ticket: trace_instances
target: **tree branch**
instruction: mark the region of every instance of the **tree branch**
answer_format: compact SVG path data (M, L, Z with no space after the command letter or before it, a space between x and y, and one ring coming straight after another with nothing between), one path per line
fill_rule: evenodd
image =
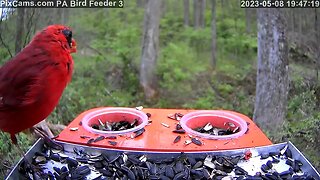
M36 10L33 8L30 16L27 23L27 32L25 36L25 40L23 46L23 47L26 46L27 43L30 35L31 29L33 22L33 18Z
M89 45L90 44L85 44L88 48L96 52L97 54L98 52L98 55L102 56L105 60L106 58L103 54L103 53Z
M224 101L226 99L224 98L223 98L219 91L220 90L216 90L218 89L213 85L214 84L209 81L211 80L209 80L207 81L209 85L214 92L217 96L219 99Z
M12 59L13 56L8 45L6 44L2 36L2 33L1 32L4 32L2 31L0 31L0 40L2 45L3 45L9 54ZM2 8L1 13L1 15L5 14L5 18L3 19L7 18L7 13L9 12L5 12L5 8ZM0 21L0 30L2 27L2 17L0 17L1 18Z
M114 103L118 106L120 106L120 104L116 99L110 92L108 89L104 88L105 92L111 97Z
M2 37L1 32L0 34L0 39L1 43L5 48L9 54L12 59L13 56L8 45L5 43Z

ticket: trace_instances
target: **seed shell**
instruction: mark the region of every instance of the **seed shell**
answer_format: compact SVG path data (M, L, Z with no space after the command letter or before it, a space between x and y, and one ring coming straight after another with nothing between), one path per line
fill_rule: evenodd
M192 141L190 140L186 140L185 143L185 145L188 145L192 143Z
M168 124L162 123L160 124L163 125L165 127L169 128L170 126Z
M77 131L78 129L78 127L72 127L68 129L70 129L70 131Z
M135 108L137 109L135 110L137 110L141 111L143 108L143 106L139 106Z
M214 127L210 124L212 123L207 123L203 128L203 130L208 131L212 129Z
M103 127L105 127L105 125L99 118L98 120L99 124Z

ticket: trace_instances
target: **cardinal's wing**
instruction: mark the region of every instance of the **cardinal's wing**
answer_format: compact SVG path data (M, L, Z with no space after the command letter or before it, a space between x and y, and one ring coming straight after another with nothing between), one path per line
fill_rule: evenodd
M4 66L0 68L0 111L3 110L18 108L32 104L37 101L41 92L43 88L39 81L41 76L42 70L50 65L50 61L45 60L43 52L39 51L33 51L26 53L21 53L19 54L4 65Z

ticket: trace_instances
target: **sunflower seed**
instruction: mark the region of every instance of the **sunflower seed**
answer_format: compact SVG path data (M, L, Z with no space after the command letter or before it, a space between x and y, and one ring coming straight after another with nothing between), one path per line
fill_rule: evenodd
M181 140L181 136L180 135L178 136L174 139L173 143L176 143L180 141Z
M117 142L113 141L108 141L109 144L113 146L116 146L117 144Z
M191 138L191 141L195 144L199 146L203 145L202 144L202 143L199 139L195 138Z
M98 142L106 138L104 136L100 136L96 138L96 140L95 138L93 142Z
M143 128L135 132L134 131L135 134L131 137L134 138L139 137L141 135L145 132L145 129Z
M115 136L109 136L105 137L105 139L117 139L117 137Z
M91 138L89 136L81 135L80 138L84 139L89 138Z
M180 134L185 134L185 130L181 129L177 130L173 130L172 132Z
M92 138L88 140L87 143L88 144L92 144L93 143L95 139L93 138Z

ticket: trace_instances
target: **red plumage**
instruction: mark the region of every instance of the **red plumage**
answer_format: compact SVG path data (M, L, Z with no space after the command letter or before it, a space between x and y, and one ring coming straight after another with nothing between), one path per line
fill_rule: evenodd
M37 34L29 44L18 54L0 68L0 130L10 133L12 142L16 144L15 134L33 126L47 117L53 111L59 100L65 88L71 79L73 70L73 60L70 53L77 51L75 42L72 38L72 33L69 28L61 25L51 25L46 28Z

